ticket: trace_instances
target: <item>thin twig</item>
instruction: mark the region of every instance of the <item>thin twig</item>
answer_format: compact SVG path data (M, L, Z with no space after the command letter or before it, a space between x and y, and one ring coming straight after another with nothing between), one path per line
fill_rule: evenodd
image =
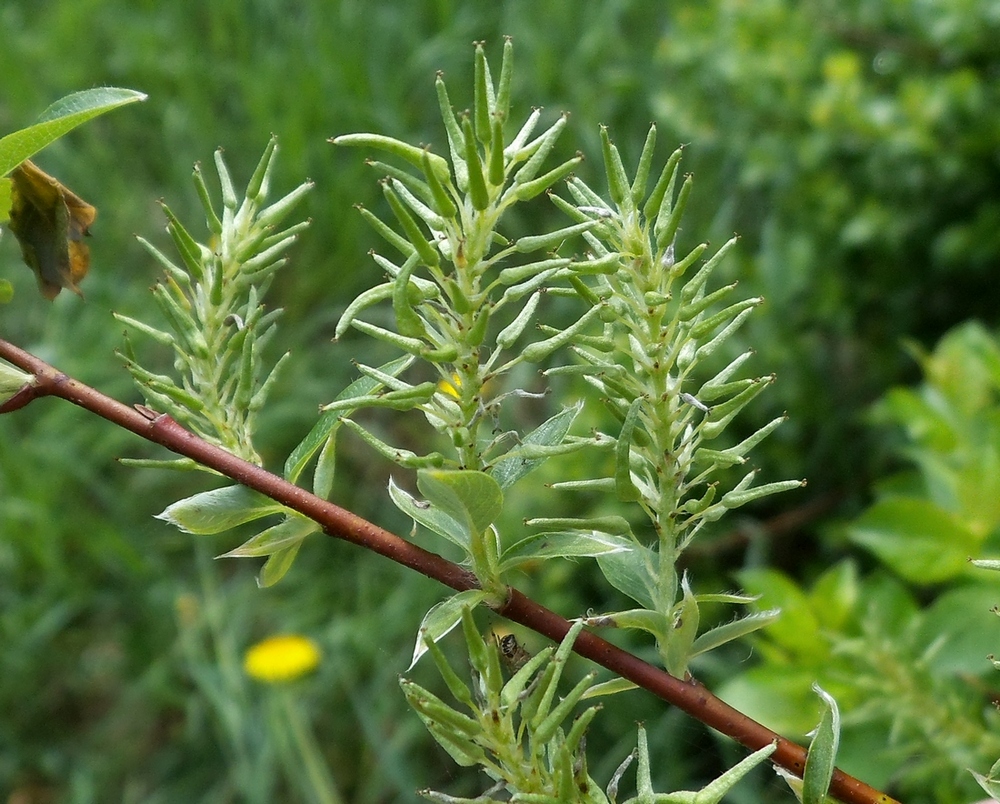
M206 466L318 522L327 534L363 546L461 592L478 586L472 573L282 479L195 436L165 414L158 414L144 406L129 407L64 374L28 352L0 338L0 357L34 376L34 382L26 386L14 405L0 407L0 413L21 407L40 397L53 396L65 399L141 437ZM778 742L770 761L801 777L806 761L806 749L773 732L722 701L693 678L678 679L587 631L577 639L573 650L679 708L709 726L753 750ZM502 615L558 642L572 626L569 621L511 588L507 602L496 611ZM892 804L895 800L837 769L830 786L830 794L847 804Z

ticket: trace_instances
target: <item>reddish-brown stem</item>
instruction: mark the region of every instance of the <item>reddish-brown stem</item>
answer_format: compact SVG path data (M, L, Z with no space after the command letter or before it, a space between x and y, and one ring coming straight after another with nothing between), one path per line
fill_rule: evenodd
M249 463L197 437L165 414L158 414L143 406L129 407L65 375L38 358L0 338L0 357L34 376L34 382L6 406L0 406L2 414L42 396L56 396L69 401L148 440L213 469L239 483L256 490L319 523L327 534L365 547L459 591L478 587L472 573L288 482L258 466ZM754 751L775 741L778 747L770 760L800 777L805 767L806 749L776 734L719 699L694 679L680 680L618 648L590 632L582 632L576 640L574 651L640 686ZM498 613L552 639L560 641L571 627L569 621L511 588L509 599ZM891 804L895 800L837 769L829 793L847 804Z

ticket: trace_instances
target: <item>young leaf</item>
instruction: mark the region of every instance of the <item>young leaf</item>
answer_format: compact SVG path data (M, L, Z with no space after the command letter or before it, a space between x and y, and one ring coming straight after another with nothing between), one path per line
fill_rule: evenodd
M300 539L270 555L258 574L257 583L259 588L270 588L281 580L291 567L303 541Z
M692 653L692 648L700 622L700 614L697 601L692 593L685 574L682 580L683 595L681 601L677 603L671 613L670 629L665 640L661 641L660 649L667 671L674 676L680 678L685 676Z
M631 479L631 465L630 461L633 433L639 418L639 411L644 399L638 396L631 404L626 415L616 446L615 483L618 499L623 502L636 501L640 499L640 492Z
M20 164L51 143L81 124L108 111L133 102L145 100L147 96L143 93L130 90L111 87L100 87L71 94L57 101L45 110L34 125L0 138L0 176L5 176Z
M16 368L5 361L0 361L0 408L20 391L34 383L34 375L28 374Z
M428 503L419 501L396 484L394 479L390 476L388 490L390 498L399 510L410 517L414 522L447 539L460 547L465 551L469 550L470 536L464 524L439 508Z
M766 611L756 612L728 623L713 628L698 636L691 647L690 658L710 651L722 645L743 637L768 625L780 617L780 609L772 609ZM701 601L704 596L695 596Z
M196 494L172 504L156 517L169 523L186 532L198 535L212 535L271 514L285 512L284 506L259 493L241 485L235 485Z
M503 493L501 487L493 477L482 472L467 470L450 470L426 469L418 472L417 485L427 500L458 521L466 523L471 534L482 534L498 517L503 505Z
M653 551L643 545L633 544L630 550L598 556L598 563L605 577L611 585L648 609L655 609L656 569L660 557Z
M297 513L293 513L280 523L265 530L251 538L238 547L219 556L221 558L240 558L269 556L296 544L310 534L319 530L319 524Z
M987 777L974 771L970 771L975 778L978 784L990 795L996 799L1000 799L1000 759L992 767Z
M506 571L527 562L556 557L590 557L625 551L631 548L632 544L630 540L595 531L587 533L575 532L549 532L534 534L518 541L501 554L501 570Z
M840 721L839 710L835 699L814 682L813 689L821 698L824 704L824 711L810 743L803 779L802 804L824 804L835 767L840 735Z
M295 483L303 470L316 453L334 433L342 415L350 415L341 411L328 413L321 416L307 436L296 446L286 461L284 468L284 476L290 482ZM340 401L369 396L384 386L379 382L369 377L362 377L349 384L333 401ZM414 357L407 355L380 366L380 371L394 377L398 375L414 362Z
M487 597L487 593L477 589L471 589L456 594L432 607L425 615L420 625L411 663L407 670L411 670L427 650L426 639L436 642L452 630L462 619L462 609L478 606Z
M582 401L564 410L544 422L521 439L522 444L550 446L561 444L575 419L582 409ZM498 461L489 471L492 476L504 490L542 463L544 459L530 460L516 458Z
M743 778L752 770L771 756L777 749L777 742L773 742L749 755L708 784L697 793L692 801L698 804L719 804L727 793Z

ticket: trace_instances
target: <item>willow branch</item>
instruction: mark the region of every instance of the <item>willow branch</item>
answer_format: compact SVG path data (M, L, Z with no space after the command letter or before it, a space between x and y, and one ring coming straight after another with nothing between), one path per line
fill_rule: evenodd
M40 397L53 396L70 402L168 450L191 459L269 497L319 523L326 534L364 547L459 591L477 588L476 577L460 566L407 541L350 512L307 491L194 435L166 414L158 414L144 406L130 407L68 376L29 353L0 338L0 357L34 376L34 380L0 408L0 413L11 412ZM578 635L574 651L641 687L753 751L775 742L778 746L770 761L801 777L805 767L806 750L760 724L722 701L694 678L678 679L587 631ZM567 634L571 622L511 588L509 598L496 612L558 642ZM829 793L847 804L895 804L893 799L837 769Z

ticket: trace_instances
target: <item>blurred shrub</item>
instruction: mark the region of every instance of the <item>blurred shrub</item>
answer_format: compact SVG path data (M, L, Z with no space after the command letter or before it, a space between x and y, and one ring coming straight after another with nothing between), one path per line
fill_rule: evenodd
M836 531L878 557L881 568L863 574L853 560L837 563L806 588L776 569L745 570L739 577L748 590L762 595L759 606L781 606L784 616L758 643L761 664L724 684L724 698L782 733L803 734L816 721L809 687L815 680L835 694L844 714L845 731L840 754L844 769L892 792L904 801L970 801L979 788L964 767L985 772L1000 753L995 670L986 657L1000 647L1000 621L991 611L998 599L995 579L967 562L970 556L995 555L1000 547L1000 512L995 491L1000 483L1000 341L976 323L949 331L932 353L919 354L925 380L918 389L894 388L875 406L872 418L882 426L895 425L903 434L896 452L906 465L878 485L876 502Z
M778 393L810 447L784 455L788 461L805 461L812 485L863 483L867 464L864 435L856 429L856 411L889 384L908 375L897 341L903 334L931 344L946 328L974 315L995 323L1000 306L993 276L1000 252L1000 209L995 192L1000 175L996 152L1000 135L997 74L1000 69L1000 8L987 0L946 3L864 1L847 2L771 0L751 3L718 1L675 5L657 56L653 114L678 141L689 142L694 174L714 191L701 194L703 205L723 196L728 200L713 226L720 241L735 230L744 236L742 271L776 312L757 321L746 336L779 371Z

